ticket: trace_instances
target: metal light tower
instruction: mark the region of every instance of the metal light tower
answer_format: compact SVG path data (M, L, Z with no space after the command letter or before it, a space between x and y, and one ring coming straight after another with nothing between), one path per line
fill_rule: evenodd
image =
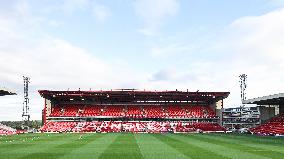
M247 87L247 75L246 74L242 74L238 77L240 78L239 84L240 83L241 94L241 98L242 104L245 99L246 101L246 92L245 91Z
M28 77L23 76L24 84L24 95L23 110L22 117L23 121L28 121L30 120L29 107L28 103L29 103L28 91L30 80L30 78Z

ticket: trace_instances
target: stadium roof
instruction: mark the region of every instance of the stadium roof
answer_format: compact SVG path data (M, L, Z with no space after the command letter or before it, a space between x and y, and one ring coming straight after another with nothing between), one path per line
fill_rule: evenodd
M43 90L39 90L40 95L44 98L60 101L69 100L71 99L75 101L86 100L106 102L139 102L150 101L156 102L179 101L189 102L204 103L213 103L223 99L227 98L230 93L228 92L194 92L172 91L141 91L126 89L110 91L57 91Z
M256 98L244 100L243 103L244 104L250 104L265 105L279 105L284 103L284 93L280 93L278 94L270 95Z
M9 90L5 88L0 88L0 96L11 95L16 95L16 93Z

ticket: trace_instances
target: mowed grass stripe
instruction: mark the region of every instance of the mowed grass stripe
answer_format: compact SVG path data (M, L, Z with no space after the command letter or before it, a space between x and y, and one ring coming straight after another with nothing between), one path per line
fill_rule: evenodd
M187 156L192 159L208 159L206 158L215 159L226 159L226 157L215 153L211 151L205 147L198 146L193 144L190 144L182 140L180 140L172 137L177 135L171 134L153 134L153 136L161 141L175 149L179 152Z
M213 141L200 140L196 138L195 138L193 134L185 135L182 134L172 135L171 137L180 141L182 141L190 145L193 145L200 148L206 149L209 151L211 151L211 154L218 154L223 156L227 158L238 159L268 159L268 157L261 156L257 154L253 154L248 152L243 151L239 149L233 148L229 146L220 144L219 143L218 141ZM203 134L198 134L201 135Z
M164 159L168 158L177 159L182 159L189 158L184 155L168 145L154 137L150 134L137 134L133 135L135 136L138 146L139 144L140 151L144 158L149 159Z
M80 135L81 134L72 134L72 139L70 140L63 139L61 144L56 145L51 147L49 147L39 150L39 149L35 152L30 153L27 155L25 155L18 159L36 159L40 158L55 159L65 155L67 153L69 153L74 149L78 148L78 145L82 145L88 143L91 136L90 134L86 135L85 140L79 139ZM62 136L62 137L66 137L63 133ZM68 136L70 135L68 134L64 134ZM47 143L49 143L48 140Z
M26 147L32 146L36 144L38 142L44 141L49 135L50 134L22 134L20 135L15 135L5 136L1 136L0 143L0 154L6 152L21 148ZM51 134L53 135L49 137L48 140L52 141L56 141L57 140L59 136L55 134ZM36 140L31 140L34 139Z
M242 140L225 137L220 134L220 136L216 135L206 134L203 135L198 137L203 137L203 138L216 140L224 142L231 144L237 144L245 146L247 146L258 149L259 151L264 150L273 151L275 153L279 152L279 156L284 156L284 145L278 145L276 146L275 144L271 143L270 144L265 142L265 143L260 142L256 143L253 140L252 142L250 136L248 136L247 135L246 140ZM276 141L279 139L275 138L273 139Z
M254 145L252 145L248 146L249 142L248 141L251 139L247 138L247 140L240 141L244 143L240 145L238 139L233 140L229 141L222 140L219 138L218 138L215 136L210 137L209 135L192 135L189 137L206 142L215 143L215 144L239 150L243 152L248 152L252 154L259 155L275 159L279 159L279 157L284 156L284 153L280 153L278 152L265 149L265 145L263 144L261 144L263 146L257 146L256 147L257 143L254 143ZM246 143L247 142L247 145ZM261 143L258 143L259 144Z
M40 139L34 140L22 141L22 145L23 146L19 147L20 144L13 148L9 147L9 150L3 149L1 149L1 157L6 159L15 158L21 158L24 156L34 153L40 152L51 147L54 147L61 144L65 141L66 142L71 139L74 138L74 135L70 134L65 135L64 138L66 140L62 141L62 134L54 134L50 135L46 134L40 137Z
M248 139L249 137L249 142L258 143L256 144L260 143L272 145L279 146L284 146L284 138L268 136L260 136L245 134L221 134L217 133L219 134L210 134L210 136L215 136L220 137L233 139L237 139L241 141L244 141Z
M100 155L106 150L109 145L113 143L113 142L119 134L114 134L108 133L110 134L93 134L92 137L93 138L92 141L85 145L83 145L68 153L61 157L59 158L62 159L94 159L99 158Z
M136 142L136 140L133 133L128 133L124 134L122 133L115 139L111 145L109 145L107 149L101 154L99 158L102 159L109 159L113 158L118 159L138 159L143 158L141 154L140 150Z
M0 144L3 144L7 141L13 140L18 141L22 141L24 137L25 138L27 138L40 137L44 135L42 134L22 134L18 135L7 135L7 136L5 135L1 136L0 134Z
M7 159L30 159L37 158L42 159L47 158L52 159L59 158L63 159L82 158L152 158L189 158L193 159L198 158L212 158L253 159L264 159L273 158L278 159L283 158L284 154L283 152L284 146L281 142L284 140L279 138L263 137L247 135L223 134L125 134L121 133L95 134L84 134L83 139L79 139L80 134L71 134L28 134L9 136L2 136L0 139L0 158ZM11 143L5 141L12 141Z
M29 159L46 158L50 158L52 159L59 158L70 153L76 149L77 149L91 142L97 138L93 138L93 134L84 134L84 138L80 139L80 134L72 134L74 135L74 139L72 140L70 140L59 145L52 147L50 147L42 151L38 151L38 152L27 155L19 159ZM101 137L101 135L97 136L100 137Z

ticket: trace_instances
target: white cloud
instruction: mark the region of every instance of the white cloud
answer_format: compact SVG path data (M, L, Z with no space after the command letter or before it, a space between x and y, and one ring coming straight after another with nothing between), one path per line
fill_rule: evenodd
M283 29L284 25L284 8L279 10L274 11L261 16L253 17L248 17L242 18L236 21L230 26L232 30L237 30L238 35L234 35L240 40L235 46L239 46L239 50L242 51L241 49L246 49L243 51L250 51L250 53L258 56L262 56L266 59L267 58L277 60L284 57L283 50L284 52L284 44L283 46L284 39L283 37L284 33Z
M19 95L0 99L0 109L6 111L0 111L0 120L11 120L20 119L22 104L22 75L31 76L31 110L33 119L40 119L43 101L37 93L37 89L52 89L57 90L76 89L80 88L86 90L90 88L95 89L134 88L153 90L175 90L173 89L196 91L231 91L230 97L225 101L226 106L236 106L240 103L238 75L242 73L248 74L248 98L281 92L284 92L283 76L284 65L282 61L284 57L284 30L284 9L277 10L260 16L244 17L234 21L220 37L206 45L199 39L200 44L206 47L206 55L200 56L200 50L191 47L197 44L174 41L168 43L163 41L161 45L157 45L150 50L155 58L160 56L167 55L164 59L170 64L163 69L157 71L155 67L151 72L139 72L133 66L129 66L126 61L107 60L98 58L92 53L63 39L48 34L39 28L46 23L43 18L30 14L28 4L21 4L24 6L12 7L14 12L0 12L0 77L1 85L16 90ZM178 1L149 1L135 1L136 13L141 17L145 24L143 30L150 35L155 35L162 24L167 18L177 14L179 6ZM184 66L177 66L180 62L172 58L174 55L187 62ZM104 13L100 15L103 20L109 16ZM175 53L183 53L181 57Z
M182 68L177 69L169 75L168 71L162 70L155 73L151 76L153 80L157 85L166 86L182 88L198 89L206 91L230 91L231 94L226 102L226 106L238 106L240 102L239 74L245 73L248 74L248 80L247 97L250 98L284 92L284 85L283 83L284 75L280 73L283 72L284 68L283 60L284 56L284 32L282 28L284 28L284 8L258 16L242 17L232 22L222 34L218 34L215 39L207 43L202 43L202 40L198 40L206 50L195 49L198 45L187 44L179 41L171 42L164 42L160 45L151 48L152 55L157 59L163 58L166 60L170 58L181 57L179 61L184 61L188 60L188 63ZM191 79L188 75L195 77L195 79ZM162 77L159 81L157 77Z
M284 92L284 86L283 82L284 76L281 72L284 68L282 60L284 57L284 45L283 47L284 39L284 32L282 28L284 28L284 8L283 8L258 16L243 17L234 21L227 29L221 39L214 43L216 47L214 51L222 52L223 58L227 61L220 61L223 65L222 72L225 74L222 76L227 76L234 72L239 74L244 73L248 74L248 80L247 97L250 98L283 92ZM236 96L239 92L238 85L233 86L233 83L229 83L231 86L232 92L231 96ZM237 99L233 98L230 103L234 103Z
M96 19L100 21L104 21L109 17L111 16L111 11L109 7L105 5L101 4L96 1L90 0L61 0L51 3L44 3L44 7L40 8L39 14L40 13L47 15L56 13L59 15L62 13L64 13L63 17L64 16L73 15L77 15L82 13L86 13L91 15L95 17ZM49 21L50 25L52 26L56 26L61 25L57 23L59 22L52 20Z
M284 0L269 0L269 3L279 6L283 6L284 4Z
M176 15L179 9L179 2L176 0L136 0L134 3L134 8L137 15L142 19L144 23L144 27L137 30L140 32L145 35L150 36L156 35L158 32L159 27L163 25L167 19L171 17Z
M64 0L62 5L60 5L59 10L61 10L65 13L68 14L72 14L79 11L87 12L93 15L96 20L100 22L104 22L112 15L111 10L108 6L95 2L97 1L85 0ZM54 9L52 6L51 9L53 8Z
M154 57L168 57L172 55L176 55L175 56L178 54L185 53L187 54L194 51L195 48L188 44L172 43L167 45L163 44L159 46L153 46L151 49L151 55Z
M31 98L31 109L33 114L32 118L40 119L42 106L42 100L39 96L37 90L42 89L67 90L69 88L76 91L79 87L82 90L89 90L89 88L96 89L102 89L121 88L121 86L128 87L127 81L138 81L139 76L134 72L129 72L134 76L128 76L128 67L123 67L118 63L113 63L111 64L101 59L97 58L87 51L81 48L75 46L63 40L52 37L46 37L42 36L40 40L24 42L27 43L32 43L33 46L26 45L15 48L5 48L8 47L13 47L14 43L8 43L3 47L0 48L0 66L1 70L0 79L2 81L8 81L9 85L6 87L17 88L19 95L15 97L10 97L8 101L1 101L1 109L4 109L5 105L9 106L11 111L15 109L14 114L7 115L5 111L1 111L0 115L0 119L11 120L20 119L18 114L20 110L17 108L21 107L21 94L22 90L21 85L22 81L21 77L24 75L31 77L31 88L34 89L30 92ZM6 37L0 37L1 41ZM25 38L22 40L31 40ZM118 72L120 76L116 76Z
M59 21L53 20L49 20L48 22L47 20L47 25L53 27L59 27L63 25L64 23Z
M64 0L63 2L63 6L62 4L61 8L65 13L69 14L74 12L75 11L80 10L84 10L88 7L89 3L89 0Z
M19 94L16 96L5 97L6 100L0 100L0 120L21 120L22 98L22 75L31 77L30 92L30 102L32 119L41 119L41 112L43 101L36 90L42 89L65 90L69 88L73 90L82 89L80 90L99 89L110 89L128 87L134 87L139 80L139 74L132 71L125 61L122 63L114 59L107 61L96 57L95 55L84 49L74 45L65 40L48 34L40 29L46 23L39 23L35 26L31 25L30 21L34 21L37 17L28 15L29 9L24 12L18 11L16 16L0 12L0 18L0 73L0 77L1 85L14 90ZM13 7L20 4L10 5ZM1 111L5 109L6 111Z
M95 3L92 9L92 11L94 16L98 21L103 22L107 20L111 15L111 11L110 8L107 7L107 6L100 4Z
M168 81L173 79L174 77L175 79L175 75L176 71L172 69L164 69L159 71L155 73L154 73L150 79L150 81Z

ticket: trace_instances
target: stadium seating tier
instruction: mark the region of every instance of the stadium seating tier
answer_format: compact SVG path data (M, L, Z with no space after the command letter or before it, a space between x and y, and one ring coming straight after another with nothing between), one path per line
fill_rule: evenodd
M96 121L91 122L48 122L39 130L42 132L138 132L155 133L178 132L192 132L197 130L206 131L226 131L226 129L216 123L202 122L195 123L183 122L169 122L171 121L163 122L152 121L142 122L124 122L118 121L112 122L108 121L102 122Z
M135 105L130 105L126 106L122 105L90 105L84 106L68 105L63 106L54 106L50 115L50 117L58 117L56 116L64 117L64 116L68 117L72 117L72 116L76 117L80 116L85 117L92 116L115 117L122 117L138 119L145 118L215 118L216 116L215 112L211 108L207 106L178 106L176 105L172 106L150 105L139 106Z
M251 129L249 130L255 134L264 135L284 135L284 114L282 114L272 118L265 123L261 125Z
M17 133L16 129L14 129L10 127L0 123L0 135L9 135L16 134Z
M196 118L204 118L204 119L217 117L214 112L209 106L191 106L169 105L63 105L61 106L57 105L53 107L50 117L98 117L102 119L107 118L123 118L129 121L128 122L118 121L110 121L74 122L66 122L60 121L48 122L39 130L43 132L141 132L154 133L177 132L192 132L197 130L204 131L225 131L225 129L218 124L208 122L198 123L194 123L178 121L158 121L161 119L173 119ZM144 119L152 119L149 121Z

